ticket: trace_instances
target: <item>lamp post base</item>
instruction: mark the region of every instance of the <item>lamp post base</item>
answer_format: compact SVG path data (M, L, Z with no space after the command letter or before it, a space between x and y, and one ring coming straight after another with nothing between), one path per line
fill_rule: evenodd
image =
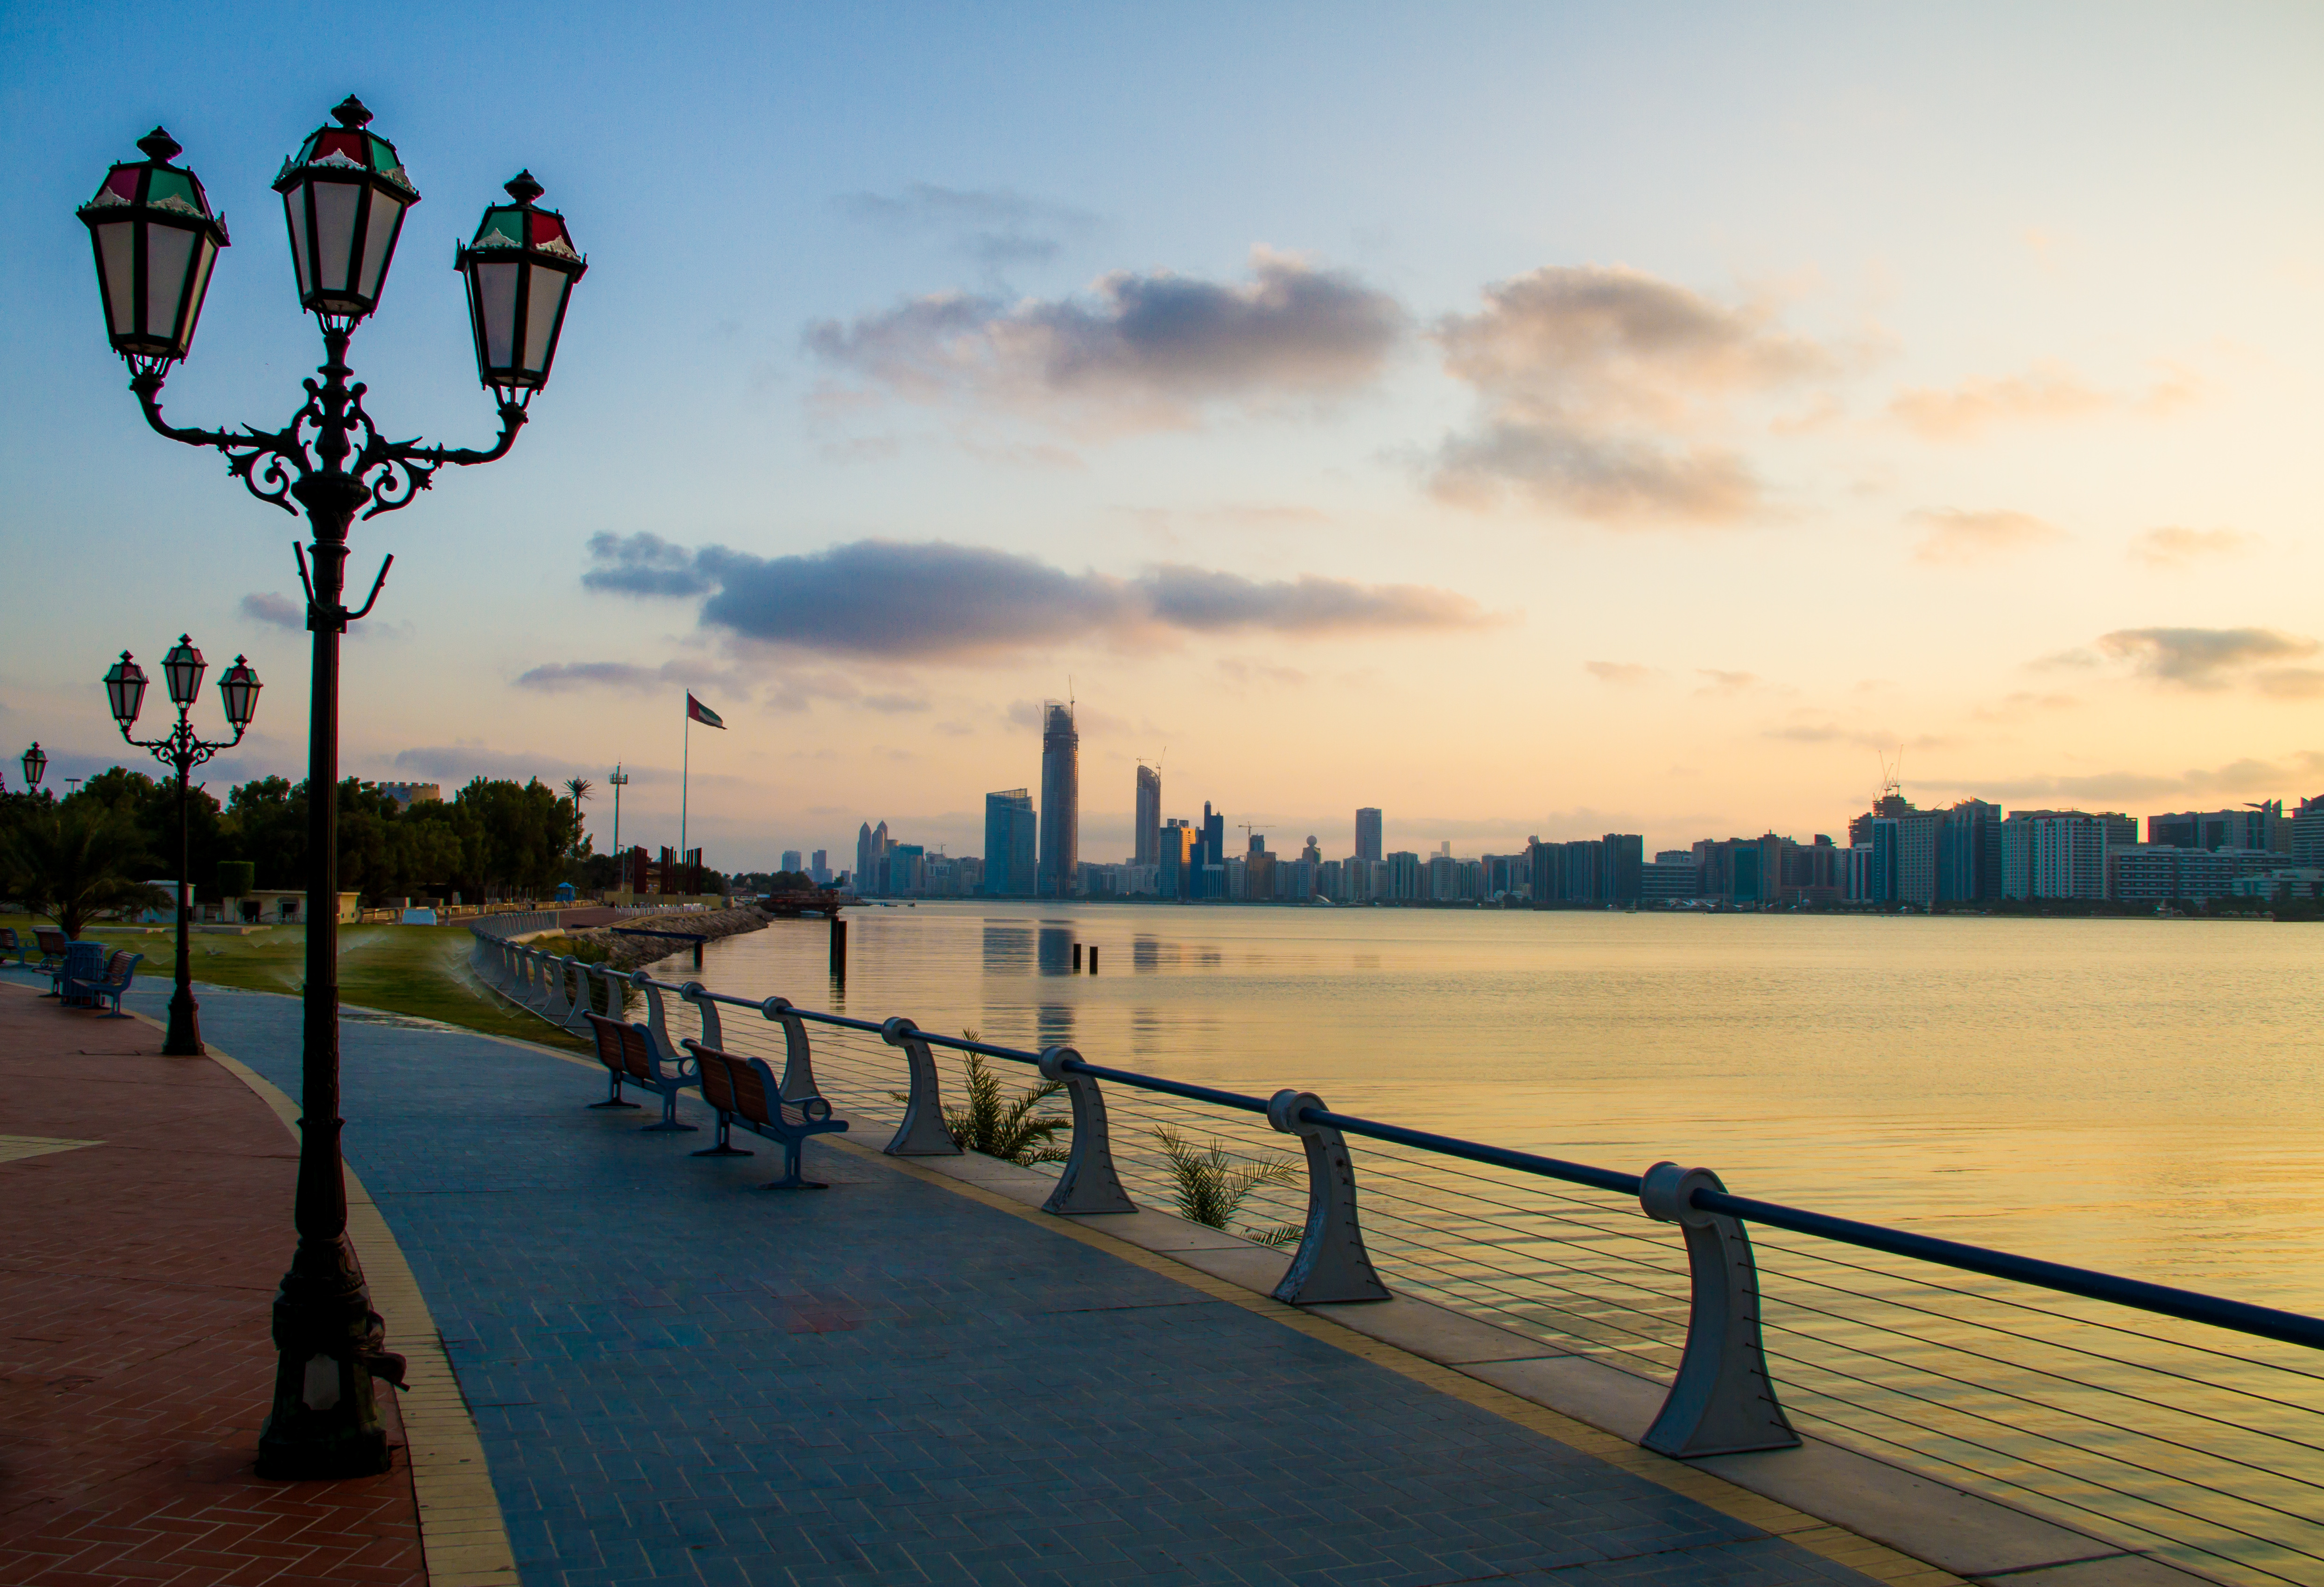
M401 1359L383 1353L383 1324L370 1306L366 1285L345 1233L335 1243L302 1241L272 1306L272 1336L280 1352L272 1410L261 1434L256 1472L261 1478L288 1480L342 1479L385 1472L392 1463L371 1381L374 1365L400 1379Z
M189 990L181 986L174 993L169 1006L168 1023L162 1051L163 1056L207 1056L198 1025L198 1004Z

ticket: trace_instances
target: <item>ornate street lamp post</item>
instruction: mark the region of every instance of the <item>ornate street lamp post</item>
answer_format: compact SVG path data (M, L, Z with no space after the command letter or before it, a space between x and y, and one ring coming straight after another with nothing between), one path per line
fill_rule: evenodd
M29 790L36 790L39 787L48 763L48 758L35 740L22 756L21 763Z
M314 541L299 556L312 635L301 1143L296 1205L297 1250L274 1302L272 1333L280 1355L272 1411L261 1437L261 1476L323 1479L385 1471L389 1459L370 1381L374 1373L400 1382L402 1361L384 1350L384 1332L346 1234L338 1105L337 803L340 634L371 611L388 570L384 563L363 608L342 604L350 524L406 506L443 466L487 464L507 454L550 369L570 288L586 268L559 216L534 206L543 189L526 173L507 184L512 203L492 207L454 263L466 279L481 379L497 396L501 432L483 451L386 440L364 410L365 385L350 383L346 354L354 328L378 306L406 210L420 198L390 141L367 130L371 113L351 95L288 161L272 186L283 199L302 309L317 315L327 356L300 408L281 431L174 428L164 420L158 398L171 364L189 353L211 268L229 235L192 171L171 164L181 148L159 127L137 144L147 159L115 165L79 216L90 231L110 342L133 370L130 384L152 429L168 438L223 453L230 474L260 500L309 517Z
M189 844L189 771L221 751L239 745L253 717L262 684L243 656L221 678L218 689L234 739L221 743L206 742L194 735L188 719L208 663L183 634L161 663L170 697L178 710L178 724L163 740L141 742L131 736L148 682L144 673L126 650L104 678L109 706L125 741L174 767L177 781L180 848L176 928L177 968L163 1049L164 1056L205 1056L190 974L189 939L192 893Z

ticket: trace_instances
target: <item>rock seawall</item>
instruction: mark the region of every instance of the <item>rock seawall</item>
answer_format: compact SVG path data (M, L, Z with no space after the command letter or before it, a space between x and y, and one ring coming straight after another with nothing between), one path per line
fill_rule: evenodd
M765 928L770 918L755 908L747 906L725 910L641 918L622 923L638 928L694 935L715 940ZM576 930L567 934L570 941L587 942L605 949L604 962L620 971L631 971L687 949L688 944L667 938L621 935L613 926Z

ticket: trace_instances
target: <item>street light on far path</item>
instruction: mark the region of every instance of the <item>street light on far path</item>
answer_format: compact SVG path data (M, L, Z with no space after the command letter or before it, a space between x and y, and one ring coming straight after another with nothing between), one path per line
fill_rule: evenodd
M188 718L208 665L185 634L163 660L162 668L171 700L178 707L178 724L163 740L139 741L131 736L149 680L126 650L104 678L109 708L126 743L145 749L174 769L177 781L180 850L176 922L177 967L163 1055L205 1056L190 978L189 937L192 890L190 876L189 772L208 761L218 751L239 745L253 717L262 684L243 656L221 678L218 689L234 739L222 743L205 742L193 734Z
M287 161L272 185L283 202L301 309L317 317L327 357L283 428L184 429L165 421L159 397L171 366L189 354L213 265L231 239L193 171L172 164L181 147L158 126L137 143L145 160L115 164L78 215L89 230L108 339L131 369L130 386L150 427L166 438L223 454L229 475L270 506L307 515L314 540L298 553L312 645L300 1153L295 1209L298 1246L273 1304L272 1336L278 1353L272 1411L260 1437L257 1474L270 1478L340 1478L387 1472L391 1461L371 1382L374 1375L403 1381L346 1231L338 1053L337 801L341 635L377 601L386 565L360 609L342 604L352 524L409 505L444 466L489 464L507 455L549 374L571 287L586 268L560 217L534 204L543 189L526 172L506 184L511 201L492 206L454 263L466 280L480 381L495 396L501 433L481 450L390 439L373 420L346 357L354 331L379 305L406 212L421 198L392 142L370 129L372 112L350 95Z

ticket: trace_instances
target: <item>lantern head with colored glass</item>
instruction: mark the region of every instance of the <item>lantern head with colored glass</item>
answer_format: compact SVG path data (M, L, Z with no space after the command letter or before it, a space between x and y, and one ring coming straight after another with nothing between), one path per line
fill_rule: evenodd
M201 679L208 665L201 653L191 643L189 636L181 634L180 640L165 656L162 664L171 703L182 709L189 708L198 698Z
M348 328L374 311L382 292L406 209L420 199L391 142L366 130L372 114L352 94L331 112L337 125L318 128L286 162L273 185L282 196L302 308Z
M131 729L141 712L143 697L147 687L147 677L125 650L118 660L108 671L104 679L111 712L124 734Z
M235 663L221 678L219 687L226 717L239 736L254 719L256 700L263 685L244 657L237 655Z
M534 205L545 189L525 171L504 186L514 203L488 207L472 242L456 253L456 266L466 279L481 383L499 394L503 404L526 401L549 378L570 289L587 269L586 260L574 247L562 216Z
M35 740L22 756L21 765L28 785L35 789L39 788L49 759Z
M95 196L76 212L90 231L111 345L138 374L161 373L189 354L217 253L230 244L223 217L211 213L202 184L192 171L169 163L182 149L163 129L157 127L138 143L147 160L114 165Z

